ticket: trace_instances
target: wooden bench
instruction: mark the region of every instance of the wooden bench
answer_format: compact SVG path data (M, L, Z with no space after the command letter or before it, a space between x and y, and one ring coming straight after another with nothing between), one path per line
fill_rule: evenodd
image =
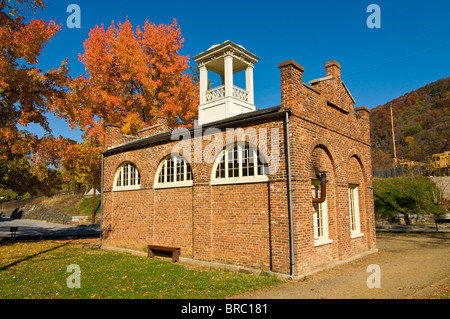
M438 223L450 223L450 219L446 219L438 218L439 219L435 219L436 228L436 232L438 229Z
M16 237L16 232L18 232L19 227L15 226L16 227L10 227L11 237Z
M176 247L163 246L155 245L148 245L148 258L153 258L155 254L156 251L164 251L171 252L172 254L172 261L174 262L178 262L179 260L180 252L180 248Z

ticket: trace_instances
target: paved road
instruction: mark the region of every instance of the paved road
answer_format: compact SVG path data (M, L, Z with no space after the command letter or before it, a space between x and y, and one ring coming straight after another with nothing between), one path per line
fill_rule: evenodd
M18 232L16 233L16 237L36 237L67 236L73 236L88 235L92 236L99 235L100 231L99 225L87 225L79 226L65 225L45 222L32 220L28 220L4 218L0 218L0 237L11 237L10 227L18 227Z

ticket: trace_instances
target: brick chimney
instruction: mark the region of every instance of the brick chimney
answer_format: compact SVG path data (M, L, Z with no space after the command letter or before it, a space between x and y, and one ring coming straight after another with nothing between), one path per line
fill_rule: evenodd
M281 103L283 108L292 108L298 104L299 98L303 89L303 76L304 68L299 64L292 60L289 60L278 64L279 69L280 67L281 77Z
M168 124L168 117L165 115L157 115L156 120L156 125L157 125L161 126L159 127L160 131L164 132L168 132L172 130L171 129Z
M370 113L371 113L370 109L369 109L365 106L362 106L354 108L355 113L362 118L369 120Z
M332 60L325 63L326 72L326 76L332 76L340 82L341 80L341 66L337 61L333 60Z
M155 120L155 124L149 127L142 129L137 132L138 137L141 138L150 136L159 133L164 132L168 132L172 131L168 124L168 117L165 115L158 115Z
M111 123L107 123L105 126L105 150L109 149L108 148L121 143L121 126L117 124Z

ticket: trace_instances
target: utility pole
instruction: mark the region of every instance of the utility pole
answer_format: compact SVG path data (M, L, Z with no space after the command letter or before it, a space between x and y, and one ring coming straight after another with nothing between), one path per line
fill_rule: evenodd
M397 167L397 158L396 151L395 140L394 125L393 118L392 103L390 103L390 108L391 120L392 136L393 142L394 160L394 167Z

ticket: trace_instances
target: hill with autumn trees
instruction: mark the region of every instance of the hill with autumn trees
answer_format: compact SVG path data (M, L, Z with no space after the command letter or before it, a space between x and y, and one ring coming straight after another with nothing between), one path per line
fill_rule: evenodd
M432 154L439 153L450 150L450 77L433 82L384 104L372 109L370 120L371 126L371 138L373 147L372 154L372 165L374 170L393 167L393 151L390 106L392 104L396 150L398 159L417 161L426 163Z

